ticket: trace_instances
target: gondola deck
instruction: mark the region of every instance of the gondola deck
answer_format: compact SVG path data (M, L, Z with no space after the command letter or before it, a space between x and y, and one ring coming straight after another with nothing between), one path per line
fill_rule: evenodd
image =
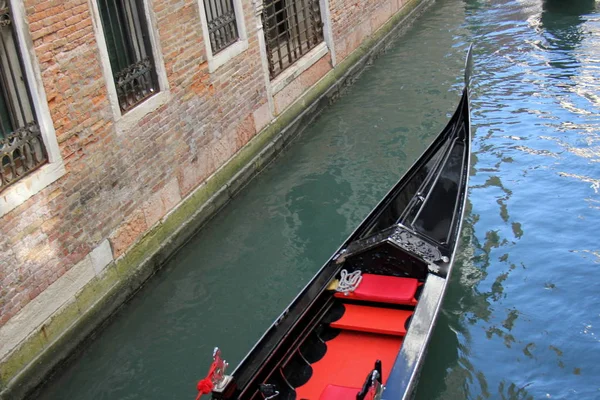
M355 395L359 392L369 371L373 369L374 360L381 359L384 377L388 376L396 356L402 344L402 337L342 330L335 338L327 342L327 352L322 360L312 364L313 370L310 380L305 384L296 388L296 399L320 399L328 385L333 385L353 389Z
M393 304L417 305L417 301L415 297L418 289L421 284L417 279L409 278L369 274L363 274L362 279L359 285L354 291L347 294L341 292L337 292L333 295L338 298L344 298L377 302Z
M296 399L340 400L346 398L354 398L361 389L367 373L371 371L375 360L381 360L384 385L407 330L409 321L414 311L412 305L416 304L415 297L419 282L415 279L369 274L364 274L360 283L354 291L347 294L335 291L333 296L337 299L323 320L328 327L340 331L334 338L325 342L326 352L320 360L309 364L312 369L309 381L295 389ZM341 397L352 393L355 396ZM398 305L406 306L400 309Z
M293 301L263 336L231 375L225 376L226 365L217 349L208 375L198 383L199 396L210 393L215 400L335 400L406 399L412 394L424 356L444 295L456 252L465 206L470 163L470 143L471 139L469 97L471 52L469 48L465 73L465 84L460 102L451 120L420 158L390 191Z
M349 304L345 304L345 311L342 317L329 325L333 328L350 331L363 332L403 337L406 334L408 322L413 313L412 311L378 307Z

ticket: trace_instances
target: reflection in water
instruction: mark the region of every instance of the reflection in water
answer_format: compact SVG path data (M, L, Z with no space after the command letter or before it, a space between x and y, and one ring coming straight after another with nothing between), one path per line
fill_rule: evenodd
M587 20L586 15L594 11L596 6L595 0L574 0L570 1L554 0L543 0L541 13L538 27L543 38L541 45L549 59L549 66L559 69L548 75L557 78L563 78L575 75L581 64L577 56L573 51L578 48L582 41L586 38L587 34L584 30L584 24Z
M562 173L561 171L560 176L568 177L577 179L583 182L586 182L590 184L590 188L592 188L596 194L600 189L600 179L597 179L580 175L563 172Z
M600 56L594 41L600 32L595 1L503 1L499 4L473 0L466 0L466 25L476 46L476 92L473 101L473 120L477 129L470 197L473 209L465 222L463 252L453 276L452 287L444 304L444 316L453 331L437 328L449 348L444 351L456 358L443 357L439 360L432 349L424 365L429 379L419 385L418 398L499 398L513 399L595 397L600 387L577 379L593 370L600 372L586 355L589 350L581 336L591 337L592 324L579 322L586 311L572 309L571 305L582 301L581 290L593 292L598 284L576 278L580 272L585 276L589 273L589 255L599 254L597 243L586 235L582 237L570 229L576 226L581 230L590 229L583 221L597 218L599 181L596 169L587 169L586 163L597 163L600 125L600 85L597 79ZM589 309L598 309L597 297L591 294L583 298ZM432 384L433 376L443 370L443 377ZM578 184L564 182L565 178L576 179ZM458 41L470 40L459 35Z
M291 299L417 157L443 125L458 100L464 54L470 42L475 42L472 109L474 136L469 201L456 264L417 390L418 399L486 399L597 398L599 394L600 324L600 246L597 238L600 192L598 168L600 136L600 16L594 2L523 0L438 0L402 39L396 42L363 75L341 100L329 108L301 137L174 257L123 311L75 365L43 393L40 399L137 399L194 398L194 384L208 363L213 345L219 345L233 367Z
M578 26L587 20L584 16L595 11L596 7L596 0L572 0L568 1L560 0L542 0L542 22L545 28L549 31L560 31L571 32L573 28ZM573 49L575 45L582 41L579 35L572 36L566 33L564 36L565 40L564 46L561 46L562 49Z
M499 249L509 244L508 240L500 238L498 232L492 231L487 232L484 243L480 243L474 233L479 216L472 213L472 205L469 201L463 229L461 250L448 291L443 311L435 331L423 371L417 394L417 399L449 399L470 398L469 393L480 393L483 398L522 399L534 399L528 392L526 386L519 386L508 378L501 380L496 388L489 385L486 374L472 363L470 346L472 325L481 325L481 321L490 323L485 329L484 334L487 339L499 338L508 349L515 344L520 345L511 332L521 315L516 308L507 309L503 320L495 322L499 314L493 304L502 299L504 290L503 283L517 266L509 263L509 254L503 254L498 260L508 265L508 269L496 277L489 290L484 292L476 290L476 285L488 277L487 268L494 263L490 259L491 249ZM428 385L428 378L441 375L444 379L437 385ZM524 355L533 344L527 344L523 350ZM472 385L476 385L478 389L474 391ZM488 184L483 186L496 186Z
M572 51L578 46L585 37L585 33L581 27L587 20L586 15L595 11L596 5L596 0L572 0L568 1L560 0L543 0L542 5L542 11L540 21L540 27L550 34L547 38L553 49L564 51ZM555 66L561 67L560 63Z

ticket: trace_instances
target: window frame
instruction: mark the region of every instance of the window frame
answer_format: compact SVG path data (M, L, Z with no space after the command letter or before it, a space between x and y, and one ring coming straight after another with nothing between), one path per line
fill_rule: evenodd
M271 82L278 82L277 87L281 86L280 82L289 80L289 70L294 70L293 75L297 75L296 66L303 70L307 68L327 53L327 49L331 47L329 20L329 9L327 1L319 0L273 0L268 4L263 4L262 13L262 24L264 28L264 37L267 62L267 67L269 78ZM284 43L292 43L296 41L301 34L299 30L300 22L300 18L292 16L288 16L288 12L293 8L300 14L297 3L305 3L306 2L312 2L319 5L319 17L321 25L320 31L321 37L319 43L311 46L308 37L301 43L299 47L294 49L294 53L298 50L302 54L284 67L280 65L282 57L282 53L278 51L279 61L273 62L274 50L270 48L271 42L278 41L278 48L282 47ZM274 33L273 29L283 24L284 28L285 36L291 36L284 40L269 38ZM306 16L307 8L302 9L302 22L306 25L310 15ZM274 26L270 28L270 19L277 18L277 15L283 16L282 21L276 22ZM275 11L271 17L268 13L270 9ZM305 43L308 43L308 49L302 50ZM277 37L281 37L282 33L275 33ZM283 8L275 9L278 4ZM281 80L282 75L287 77ZM308 31L303 32L308 36ZM289 48L288 53L283 55L289 56ZM308 58L308 62L304 61ZM305 7L309 4L304 4Z
M202 27L203 40L205 45L208 67L210 73L214 72L221 66L248 49L248 38L245 23L242 0L233 0L233 5L235 13L236 22L238 33L238 40L215 54L213 53L211 44L205 7L204 6L204 0L198 0L199 14Z
M48 162L9 186L0 193L0 217L5 215L48 186L63 176L66 172L56 136L39 65L30 33L23 2L16 0L7 0L10 6L14 28L16 44L19 54L22 67L26 80L26 87L31 98L31 103L40 131Z
M158 93L154 94L124 113L122 112L117 93L116 86L109 57L109 53L98 4L98 0L89 0L91 7L93 24L104 76L108 93L108 97L112 110L117 132L123 133L136 125L143 117L159 108L170 100L171 94L158 34L158 29L152 8L152 0L141 0L143 7L147 25L150 45L153 58L158 87Z

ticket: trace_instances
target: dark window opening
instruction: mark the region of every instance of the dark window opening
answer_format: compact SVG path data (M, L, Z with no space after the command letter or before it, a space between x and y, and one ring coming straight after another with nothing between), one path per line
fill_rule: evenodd
M99 0L98 3L112 71L119 101L122 112L126 112L153 95L159 91L155 67L149 35L148 26L144 10L143 0Z
M47 155L33 106L24 71L13 20L8 0L0 0L0 160L0 192L38 168L47 162Z
M323 28L319 0L264 0L263 21L270 77L275 78L288 67L323 41Z
M203 0L207 22L212 53L215 54L219 52L235 42L239 39L239 33L237 27L236 18L233 0Z

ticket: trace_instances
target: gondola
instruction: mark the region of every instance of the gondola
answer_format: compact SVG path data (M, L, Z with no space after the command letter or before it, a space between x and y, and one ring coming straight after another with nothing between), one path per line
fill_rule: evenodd
M213 356L214 360L206 377L198 382L198 396L209 394L216 400L295 400L406 399L413 395L427 347L446 290L456 251L466 202L470 162L471 135L469 97L469 85L472 60L470 47L465 68L465 81L459 105L447 125L422 155L333 255L264 334L232 373L226 375L227 364L216 347Z

